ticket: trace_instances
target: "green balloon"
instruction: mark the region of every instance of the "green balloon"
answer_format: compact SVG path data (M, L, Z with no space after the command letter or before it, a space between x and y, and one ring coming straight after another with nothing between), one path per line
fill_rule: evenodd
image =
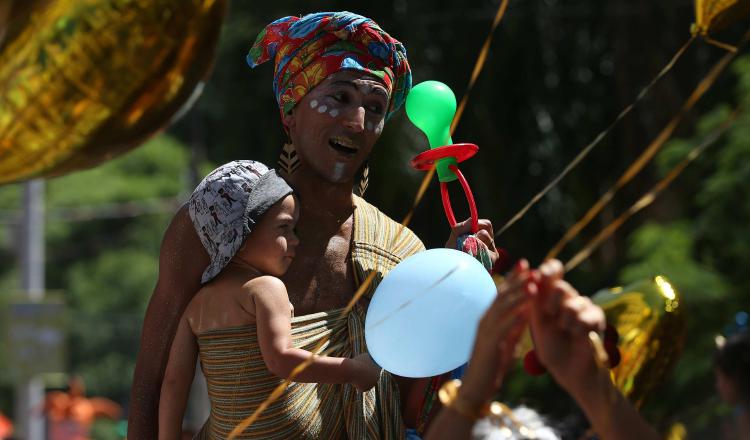
M431 149L447 145L453 144L450 134L450 126L456 111L456 99L454 94L448 86L440 82L431 80L420 83L412 88L407 97L405 107L407 115L414 125L424 132L428 140ZM454 158L446 158L438 161L436 165L439 181L446 182L456 180L455 174L447 168L452 164L458 164Z

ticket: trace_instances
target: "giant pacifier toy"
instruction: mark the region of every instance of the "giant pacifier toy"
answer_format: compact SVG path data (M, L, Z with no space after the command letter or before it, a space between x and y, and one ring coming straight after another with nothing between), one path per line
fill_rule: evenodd
M368 308L365 324L365 337L369 353L378 364L391 373L406 377L433 377L456 369L469 360L479 321L497 295L497 290L486 266L469 253L451 249L430 249L405 259L389 272L376 289ZM456 165L477 153L478 147L473 144L451 144L450 127L456 108L455 96L447 86L437 81L427 81L413 87L406 101L406 111L412 122L426 134L432 149L416 156L410 163L419 170L428 170L433 166L437 167L445 213L451 226L456 224L446 183L457 180L461 183L469 203L473 234L479 231L477 209L468 183Z
M456 180L460 182L468 201L472 224L471 231L475 234L478 230L478 216L475 202L470 186L458 167L458 163L465 161L475 155L479 149L477 145L469 143L453 144L450 132L450 128L456 109L456 97L449 87L439 81L425 81L415 86L408 95L405 106L407 114L412 123L426 134L431 150L420 153L411 160L411 166L422 171L428 171L435 165L438 176L444 210L449 223L452 228L456 223L447 187L448 183Z

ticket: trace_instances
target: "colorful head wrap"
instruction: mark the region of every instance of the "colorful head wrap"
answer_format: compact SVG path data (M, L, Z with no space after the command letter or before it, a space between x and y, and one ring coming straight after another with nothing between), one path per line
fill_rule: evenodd
M302 98L329 75L342 70L351 69L368 73L382 80L390 91L390 103L386 116L386 120L402 105L411 86L411 73L404 46L385 32L371 19L350 12L342 11L310 14L300 18L291 16L282 18L268 25L258 36L247 57L248 64L253 68L271 59L275 61L273 88L282 116L289 113Z

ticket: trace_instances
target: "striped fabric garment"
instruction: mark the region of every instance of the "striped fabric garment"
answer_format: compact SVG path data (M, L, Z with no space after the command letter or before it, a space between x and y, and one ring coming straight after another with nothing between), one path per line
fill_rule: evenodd
M377 385L367 393L359 393L350 385L291 383L283 394L243 434L242 438L265 439L404 439L405 428L401 418L398 388L390 373L383 372ZM195 439L225 439L230 431L251 414L282 381L267 370L260 351L255 325L212 330L199 335L198 340L202 369L206 377L211 403L211 416ZM425 248L411 231L404 229L361 198L354 196L356 205L351 253L357 286L374 270L377 274L365 295L370 297L384 275L403 259ZM346 316L341 309L292 318L292 346L312 351L321 338L330 337L321 350L332 348L331 356L353 357L366 351L364 335L364 310L358 306Z

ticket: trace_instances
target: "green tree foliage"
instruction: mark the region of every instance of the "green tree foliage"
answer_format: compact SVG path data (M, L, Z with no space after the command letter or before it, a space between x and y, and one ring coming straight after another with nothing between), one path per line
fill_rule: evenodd
M128 397L143 316L158 273L157 259L160 240L167 223L187 192L188 151L180 142L162 134L125 156L93 169L50 180L46 182L46 286L49 291L58 291L63 298L69 314L68 342L68 372L78 374L84 378L90 394L108 396L124 403ZM21 185L0 188L0 205L5 211L19 214ZM16 291L20 288L16 265L3 266L0 271L5 291ZM1 252L12 252L9 237L5 237Z

